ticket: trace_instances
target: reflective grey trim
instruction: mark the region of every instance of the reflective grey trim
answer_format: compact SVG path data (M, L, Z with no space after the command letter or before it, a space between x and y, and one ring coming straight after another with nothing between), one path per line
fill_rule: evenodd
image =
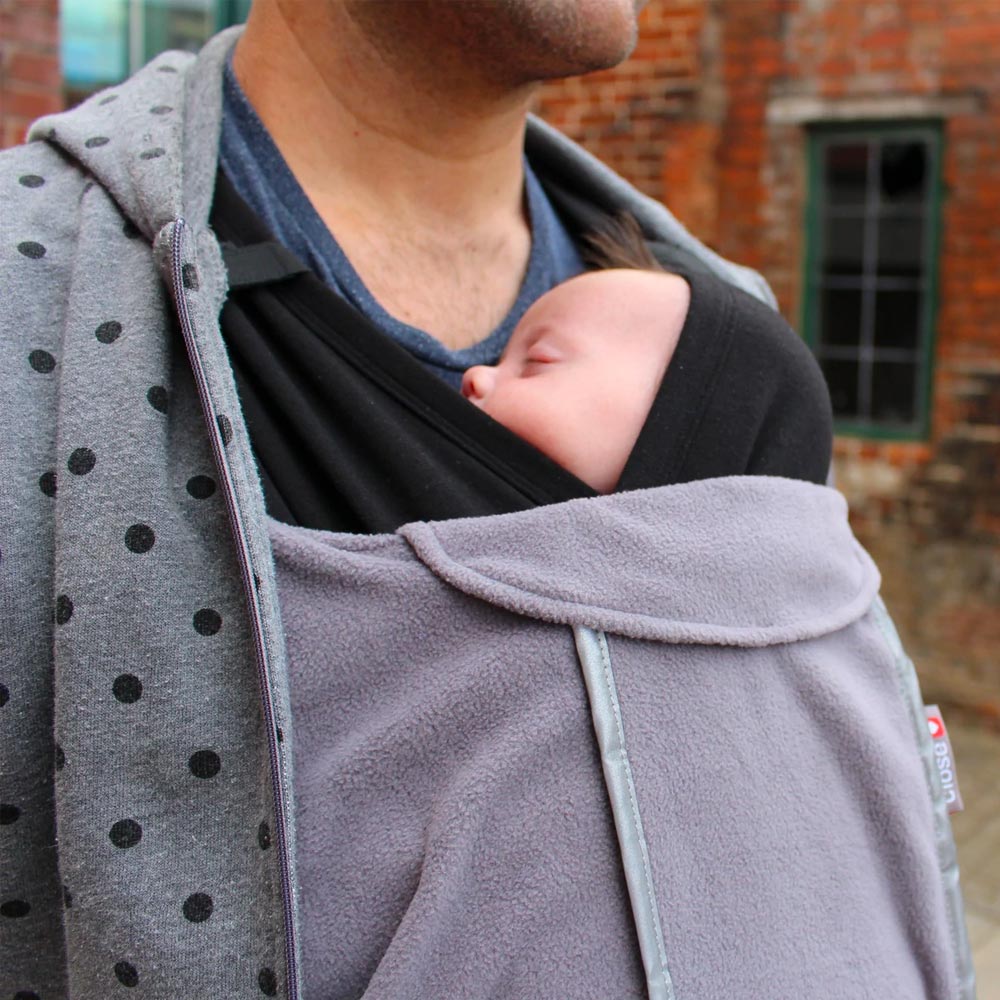
M945 798L933 757L933 744L927 724L914 665L904 651L895 627L881 598L876 598L872 608L872 614L890 649L896 666L899 685L915 734L934 810L934 831L948 914L958 982L957 1000L976 1000L975 975L965 921L956 850Z
M646 843L644 837L633 777L627 753L621 714L608 646L604 634L585 627L575 627L574 636L590 703L594 728L600 752L606 785L613 814L647 982L649 1000L674 1000L675 996L668 967Z

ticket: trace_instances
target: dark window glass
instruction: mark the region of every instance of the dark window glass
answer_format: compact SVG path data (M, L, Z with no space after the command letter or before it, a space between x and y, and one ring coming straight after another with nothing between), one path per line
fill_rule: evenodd
M919 290L894 290L880 289L875 291L875 320L874 341L875 347L916 350L920 342L920 333L922 294Z
M922 272L924 221L920 216L897 217L888 216L880 219L878 225L878 240L877 273L881 277L918 279Z
M928 162L926 143L910 141L897 143L889 142L882 145L880 168L881 201L885 204L921 204L927 192Z
M937 223L936 189L940 160L937 128L929 124L865 126L839 127L817 131L811 167L817 188L812 193L809 259L812 263L806 321L831 392L835 417L859 430L881 426L896 432L911 432L926 423L924 389L928 376L929 303L933 294L936 262L929 258Z
M827 204L831 206L861 206L865 203L870 149L867 143L829 145L826 151L824 177Z
M855 345L859 342L861 327L862 293L860 289L822 288L820 292L820 326L822 343L829 346Z
M827 217L824 228L824 242L821 268L825 274L831 276L859 276L863 273L865 225L863 217L833 218Z
M825 359L821 364L830 392L834 415L836 417L850 418L857 415L859 402L858 393L859 363L853 360Z
M871 416L875 420L889 424L910 424L914 421L917 384L917 368L914 363L898 362L876 362L872 369L872 381Z

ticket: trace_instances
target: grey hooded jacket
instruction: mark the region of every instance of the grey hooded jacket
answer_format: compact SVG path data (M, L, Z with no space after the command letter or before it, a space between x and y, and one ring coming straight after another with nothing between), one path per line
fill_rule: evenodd
M130 988L148 998L300 997L288 683L273 556L261 492L217 322L227 283L218 244L207 226L217 159L222 65L236 35L227 31L196 57L167 52L125 84L35 125L27 145L0 155L0 288L3 329L0 393L5 439L0 496L0 993L26 1000L102 1000ZM692 904L712 902L698 933L712 933L728 909L724 883L688 882L684 911L672 907L672 805L656 780L643 792L643 772L678 748L652 745L630 766L624 739L661 740L665 691L647 660L674 645L691 664L732 646L778 669L828 634L854 671L871 656L879 687L853 702L872 750L862 760L882 778L872 793L859 762L838 760L847 734L833 681L806 716L832 720L814 732L813 752L831 735L829 766L857 796L863 822L851 832L892 846L877 868L905 931L893 953L929 997L970 997L972 991L950 834L910 668L874 595L875 573L851 541L834 495L806 490L817 510L798 523L803 488L780 483L762 498L718 483L701 487L728 512L761 501L753 532L723 565L711 560L715 522L691 509L657 542L654 511L619 497L592 506L607 519L528 512L498 525L413 526L391 542L451 588L458 608L470 596L547 630L564 654L570 627L586 682L640 955L651 997L672 997L669 938L678 935L680 967L696 971L694 939L671 929ZM723 262L691 238L666 212L539 122L531 122L531 154L589 198L630 209L661 240L764 299L770 295L756 276ZM629 558L659 551L654 603L601 580L602 564L575 566L597 584L551 579L546 552L592 540ZM812 568L795 578L813 595L805 604L764 601L763 615L742 621L726 603L747 586L778 587L786 571L822 554L833 562L814 588ZM669 552L714 568L721 587L705 606L673 608ZM764 527L790 521L826 540L761 567L776 533ZM677 997L707 997L734 969L712 960ZM800 858L805 844L793 826L787 838L768 841L768 858ZM908 896L917 876L896 882L889 876L910 862L926 880L924 896ZM622 669L636 678L616 687L613 661L617 647L634 652ZM688 691L688 704L710 729L721 723ZM769 919L793 928L802 914L771 912ZM888 764L878 755L883 725L892 750ZM385 636L393 636L394 616L385 609Z

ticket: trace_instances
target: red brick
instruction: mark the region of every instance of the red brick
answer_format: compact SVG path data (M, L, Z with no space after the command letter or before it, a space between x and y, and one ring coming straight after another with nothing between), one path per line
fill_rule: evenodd
M58 56L53 53L38 54L34 52L20 51L15 49L10 55L5 71L5 79L17 85L35 85L53 92L61 90L61 74Z

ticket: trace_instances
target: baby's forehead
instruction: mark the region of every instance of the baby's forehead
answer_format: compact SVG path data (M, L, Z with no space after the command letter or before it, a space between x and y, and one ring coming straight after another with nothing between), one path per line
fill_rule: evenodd
M582 338L604 329L628 329L638 336L646 334L654 337L661 321L670 315L687 295L684 278L665 272L631 269L610 269L586 272L556 286L544 294L531 306L515 329L512 338L525 339L542 328L568 336L575 334Z

